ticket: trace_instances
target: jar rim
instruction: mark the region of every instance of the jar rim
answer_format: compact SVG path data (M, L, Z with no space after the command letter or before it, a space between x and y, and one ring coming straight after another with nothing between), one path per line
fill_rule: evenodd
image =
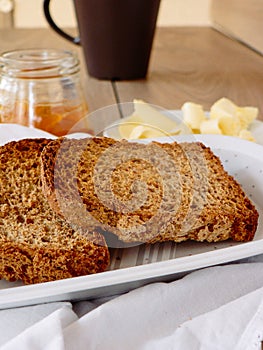
M23 78L28 78L55 77L73 74L79 71L79 61L77 56L73 51L67 50L48 48L43 49L35 48L30 49L22 49L7 51L1 54L0 59L0 70L3 74Z

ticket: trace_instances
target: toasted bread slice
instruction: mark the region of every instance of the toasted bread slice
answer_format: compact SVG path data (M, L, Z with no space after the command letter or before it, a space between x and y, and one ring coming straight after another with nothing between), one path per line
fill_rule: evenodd
M100 228L115 233L123 242L158 242L171 240L177 242L188 240L215 242L230 239L238 241L249 241L253 239L257 227L258 215L256 208L245 194L240 185L224 169L219 158L214 155L211 149L198 142L177 144L176 142L163 144L154 142L148 144L132 143L125 141L117 141L104 137L78 140L58 139L50 142L41 155L41 173L44 192L54 210L74 226Z
M50 207L46 199L43 195L40 174L40 155L44 147L49 144L50 140L44 139L27 139L9 143L0 148L0 191L1 195L0 210L0 277L11 281L16 280L22 280L26 283L38 283L105 271L109 263L109 252L103 237L100 233L77 230L73 229L68 223L57 215Z

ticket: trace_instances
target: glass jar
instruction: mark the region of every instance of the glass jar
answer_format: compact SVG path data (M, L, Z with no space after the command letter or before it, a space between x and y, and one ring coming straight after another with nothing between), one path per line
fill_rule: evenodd
M83 118L87 115L88 110L80 80L80 67L78 58L73 52L53 49L26 49L3 53L0 57L0 123L17 123L21 125L38 128L49 132L55 135L60 136L73 132L91 132L87 123L87 118Z

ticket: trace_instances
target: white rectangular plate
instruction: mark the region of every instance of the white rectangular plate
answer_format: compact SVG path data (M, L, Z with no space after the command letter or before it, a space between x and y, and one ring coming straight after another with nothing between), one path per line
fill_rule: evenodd
M180 277L185 274L198 269L214 265L227 263L263 253L263 161L262 157L263 147L258 144L226 136L200 135L185 135L173 139L179 141L200 141L211 148L220 158L225 169L237 179L251 200L255 203L260 215L258 228L254 240L247 243L226 242L216 243L209 243L187 242L176 244L171 242L151 245L141 245L130 248L120 249L111 249L111 263L109 271L93 275L79 277L51 282L25 286L20 282L14 282L0 281L0 309L28 305L39 303L66 300L73 300L88 299L125 292L129 290L151 282L172 280ZM48 135L38 130L12 125L0 125L0 144L15 139L30 137L47 137ZM171 142L172 138L167 138L160 141Z

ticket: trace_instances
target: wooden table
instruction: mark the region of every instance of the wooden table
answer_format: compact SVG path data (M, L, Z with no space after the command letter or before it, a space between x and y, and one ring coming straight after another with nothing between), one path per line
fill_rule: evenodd
M207 109L218 99L224 96L234 100L237 104L258 106L261 111L261 117L263 121L263 57L242 44L237 42L210 28L160 28L156 34L149 70L149 75L147 81L121 82L117 84L118 93L121 101L127 101L135 97L139 97L153 103L169 109L179 109L185 101L192 101L201 104Z
M50 29L9 29L0 31L0 52L21 48L46 47L64 48L77 51L81 61L82 76L90 111L119 102L130 102L136 97L159 106L170 109L180 109L184 101L192 101L203 105L206 110L210 108L211 104L221 97L228 97L240 105L251 105L259 107L260 111L259 119L263 120L263 57L248 47L222 34L211 28L197 27L174 27L166 28L157 28L150 63L148 77L144 80L114 82L97 80L88 76L80 48L66 41Z

